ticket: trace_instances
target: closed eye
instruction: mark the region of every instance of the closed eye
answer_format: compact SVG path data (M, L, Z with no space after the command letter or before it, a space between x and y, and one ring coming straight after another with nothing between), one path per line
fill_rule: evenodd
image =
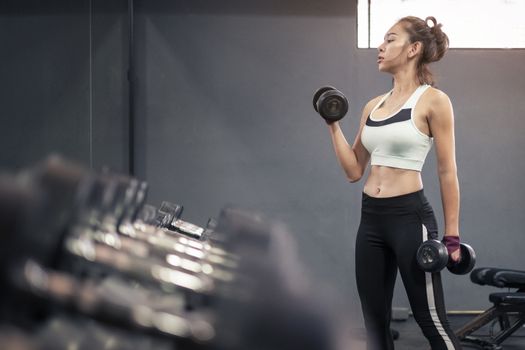
M388 43L393 42L391 41L395 41L394 40L397 35L396 33L391 32L387 33L384 37L385 41Z

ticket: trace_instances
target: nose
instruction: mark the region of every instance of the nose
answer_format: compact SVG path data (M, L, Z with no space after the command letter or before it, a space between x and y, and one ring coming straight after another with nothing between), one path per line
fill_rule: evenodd
M377 47L378 52L383 52L384 50L384 41L382 44L378 46L378 49Z

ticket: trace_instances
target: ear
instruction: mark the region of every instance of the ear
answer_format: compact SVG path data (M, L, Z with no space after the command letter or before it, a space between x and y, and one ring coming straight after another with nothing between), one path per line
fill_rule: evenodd
M415 57L416 56L421 53L422 49L423 49L422 44L420 41L416 41L416 42L410 44L410 47L408 53L408 57L411 58Z

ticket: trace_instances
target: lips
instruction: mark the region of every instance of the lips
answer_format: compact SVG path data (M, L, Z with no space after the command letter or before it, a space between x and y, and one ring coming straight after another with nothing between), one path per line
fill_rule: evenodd
M377 61L378 64L382 62L384 59L384 57L380 56L378 56Z

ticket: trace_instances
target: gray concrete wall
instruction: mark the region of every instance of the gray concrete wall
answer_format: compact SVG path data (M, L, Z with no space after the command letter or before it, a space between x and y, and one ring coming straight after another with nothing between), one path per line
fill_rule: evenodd
M32 164L50 153L58 153L97 169L104 166L120 171L127 171L128 165L127 84L126 73L128 56L127 47L127 20L125 0L107 2L96 0L71 1L63 0L40 1L34 0L5 0L0 3L0 82L0 167L14 169Z
M332 150L326 126L312 110L311 95L321 85L330 84L339 87L351 100L349 116L341 122L348 139L354 140L362 107L369 99L390 89L390 78L377 72L375 50L356 50L355 3L348 1L204 1L136 0L137 115L136 174L151 183L150 202L155 205L166 199L186 205L185 218L201 224L229 203L257 209L285 222L298 240L303 261L320 284L329 283L348 299L351 313L360 314L354 280L354 240L359 218L362 183L347 183ZM15 168L29 164L52 152L58 152L98 168L105 164L119 171L127 171L127 54L126 1L5 1L0 4L0 44L1 108L0 151L2 168ZM450 95L456 112L457 153L462 197L461 236L477 249L479 265L524 268L520 200L525 192L522 186L525 102L522 97L525 90L525 50L451 50L435 68L440 87ZM461 310L486 308L491 287L475 287L467 278L443 274L449 309ZM435 157L430 155L423 172L426 192L443 224ZM398 306L408 305L399 281L394 302Z
M390 77L377 72L375 50L357 50L355 4L348 1L223 1L219 2L199 1L138 1L137 21L138 96L137 174L151 183L150 203L157 204L165 198L186 205L185 218L203 224L207 217L216 215L224 204L231 203L258 209L286 222L299 242L303 260L317 279L334 285L350 302L352 311L360 314L354 280L354 239L359 220L360 198L363 182L351 184L346 181L333 153L326 127L312 109L311 96L317 87L330 83L345 92L351 101L350 114L342 123L347 138L354 140L362 107L369 99L390 89ZM524 50L452 50L435 68L440 87L449 94L454 104L456 118L457 152L462 197L461 236L477 249L479 266L500 266L524 268L520 199L525 191L521 183L525 103L522 96L525 91ZM489 288L474 286L467 277L444 273L444 282L449 310L484 309L488 304ZM431 154L423 172L426 192L434 206L442 227L442 213L435 159ZM409 305L399 280L393 304L401 307Z

